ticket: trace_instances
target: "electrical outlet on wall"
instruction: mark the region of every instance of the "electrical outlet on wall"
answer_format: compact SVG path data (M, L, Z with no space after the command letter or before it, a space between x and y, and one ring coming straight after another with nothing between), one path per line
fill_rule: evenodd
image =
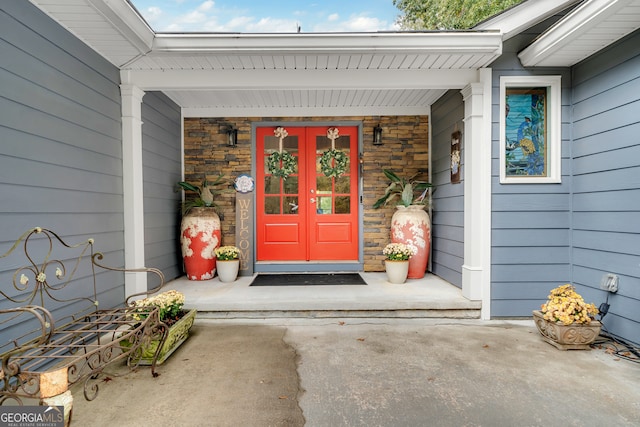
M603 290L614 293L618 291L618 281L619 279L617 275L610 273L603 275L600 285L600 288Z

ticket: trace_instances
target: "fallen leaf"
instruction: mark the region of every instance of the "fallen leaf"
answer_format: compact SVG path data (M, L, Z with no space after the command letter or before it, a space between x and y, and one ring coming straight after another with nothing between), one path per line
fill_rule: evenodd
M112 380L112 378L111 378L107 376L108 377L105 377L102 381L106 383L107 382L113 381Z
M483 347L484 348L489 348L489 345L488 344L484 344Z
M365 338L357 338L357 340L363 342L361 341L365 341Z
M282 395L278 397L280 398L278 399L284 400L288 399L288 396L284 395Z
M345 324L345 322L344 321L340 321L339 324L341 326Z
M622 359L618 358L615 358L612 360L616 361L620 361Z

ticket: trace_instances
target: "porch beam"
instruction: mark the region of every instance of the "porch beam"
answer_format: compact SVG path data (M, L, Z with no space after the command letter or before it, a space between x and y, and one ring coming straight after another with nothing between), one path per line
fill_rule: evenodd
M430 115L430 104L423 106L338 106L316 107L294 106L296 107L269 107L269 115L275 117L300 117L323 116L395 116ZM260 117L265 115L265 107L240 107L221 105L221 106L182 108L183 117L190 117L194 118L205 117Z
M142 128L141 109L142 99L145 92L135 86L124 84L120 86L122 102L122 139L123 151L122 155L123 169L124 240L125 268L130 269L139 268L145 266L144 233L143 175L142 160ZM146 273L125 273L125 295L129 295L147 290L147 278Z
M216 34L205 33L199 34L156 34L153 45L153 53L196 53L217 54L224 53L239 54L314 54L322 53L329 54L354 52L359 53L401 52L406 53L460 53L500 55L502 50L502 33L489 29L477 31L473 30L444 32L438 31L384 33L296 33L262 34L246 33L230 34L226 33Z
M137 86L146 91L153 90L223 90L235 89L239 90L300 89L306 90L335 89L370 89L374 90L395 89L461 89L470 83L478 80L478 71L474 69L391 70L369 69L302 70L296 69L266 70L262 69L245 69L241 70L121 70L123 82Z

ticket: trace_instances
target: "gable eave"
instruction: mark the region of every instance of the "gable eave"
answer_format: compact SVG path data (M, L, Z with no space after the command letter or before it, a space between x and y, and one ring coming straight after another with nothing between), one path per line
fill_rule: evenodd
M518 56L523 66L532 67L565 67L572 66L627 35L640 28L640 0L589 0L582 4L545 32L526 48L520 52Z
M503 35L503 42L519 34L526 29L531 27L560 12L579 3L584 0L527 0L506 10L480 23L473 28L477 30L484 30L491 29L500 31Z
M127 1L83 0L28 0L33 4L114 65L118 67L151 50L155 36L154 32L131 4Z

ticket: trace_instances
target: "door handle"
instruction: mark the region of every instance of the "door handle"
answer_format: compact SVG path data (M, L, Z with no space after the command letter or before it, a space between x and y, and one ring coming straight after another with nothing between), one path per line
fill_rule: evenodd
M315 203L316 199L315 201L315 198L311 197L313 198L310 198L310 203L313 203L311 204Z

